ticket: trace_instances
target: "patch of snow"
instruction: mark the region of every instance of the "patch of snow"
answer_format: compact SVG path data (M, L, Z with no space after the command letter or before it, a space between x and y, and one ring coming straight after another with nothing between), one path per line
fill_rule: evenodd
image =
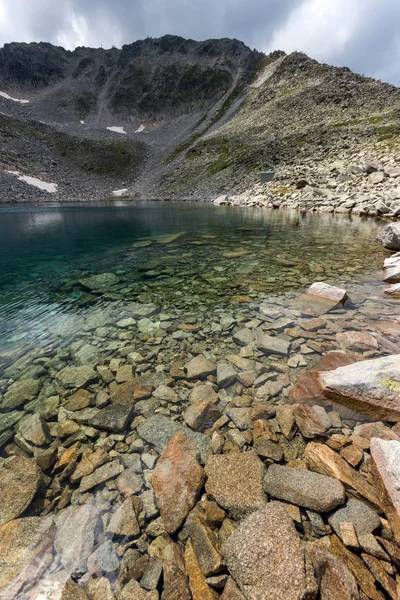
M7 170L8 173L17 176L18 180L22 181L30 185L42 190L46 191L50 193L56 193L58 190L58 184L45 182L37 178L29 176L21 175L20 172Z
M125 195L128 191L128 189L126 188L124 189L116 190L112 192L113 196L117 197Z
M0 91L0 96L8 100L9 100L23 104L25 104L29 103L29 100L24 99L20 99L9 96L7 93Z
M126 132L123 127L113 126L111 127L107 127L107 131L108 130L118 133L127 135L126 134Z
M139 127L134 133L139 133L143 131L144 131L145 127L142 123Z

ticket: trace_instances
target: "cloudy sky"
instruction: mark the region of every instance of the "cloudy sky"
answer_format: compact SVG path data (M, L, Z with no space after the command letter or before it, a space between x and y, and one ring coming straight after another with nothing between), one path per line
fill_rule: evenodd
M156 37L169 33L197 39L217 37L236 37L250 46L266 52L276 49L288 51L300 50L321 61L341 66L345 65L360 73L400 85L400 0L0 0L0 45L12 41L47 41L72 49L79 45L99 47L119 46L147 36Z

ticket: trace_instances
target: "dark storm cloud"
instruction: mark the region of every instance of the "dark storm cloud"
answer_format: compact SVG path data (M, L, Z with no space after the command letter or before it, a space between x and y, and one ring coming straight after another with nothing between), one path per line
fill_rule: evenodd
M400 0L287 0L169 0L0 0L0 44L11 41L48 41L71 48L81 45L109 47L113 45L119 46L147 36L157 37L169 33L200 39L215 37L236 37L251 46L266 51L280 48L287 51L302 50L320 60L340 65L346 65L359 72L398 84L400 79L400 36L398 32L400 20Z

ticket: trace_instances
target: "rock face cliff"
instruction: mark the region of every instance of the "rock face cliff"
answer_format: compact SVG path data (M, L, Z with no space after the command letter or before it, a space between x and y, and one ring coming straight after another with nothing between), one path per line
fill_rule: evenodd
M31 188L17 180L11 171L57 183L59 199L97 199L109 196L117 189L132 197L214 197L221 193L243 190L256 184L260 170L267 168L287 169L310 161L333 160L339 154L359 148L374 148L383 136L389 141L393 152L397 151L397 137L400 132L400 90L396 87L357 75L346 68L336 68L321 64L301 53L275 52L267 56L236 40L224 39L199 42L169 35L158 39L149 38L115 49L78 48L72 52L46 43L6 44L0 51L0 196L3 200L48 199L48 192Z

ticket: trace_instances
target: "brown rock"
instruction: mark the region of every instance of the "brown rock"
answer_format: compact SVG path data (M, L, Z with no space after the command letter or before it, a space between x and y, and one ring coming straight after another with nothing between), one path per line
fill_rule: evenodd
M303 294L302 294L295 299L294 306L300 309L306 314L317 316L325 313L344 304L348 297L345 290L331 286L322 282L316 282Z
M54 539L55 529L52 517L48 516L43 518L36 517L16 519L0 526L0 598L7 600L19 598L19 591L27 581L33 582L37 576L42 574L43 558L51 550Z
M265 468L255 452L246 452L211 456L206 463L205 470L207 476L206 489L207 494L215 499L220 506L229 511L232 517L238 519L266 505L267 499L263 491L263 481L265 473Z
M319 586L321 600L359 600L359 595L357 585L354 577L350 570L345 565L345 564L320 544L307 543L307 553L313 565Z
M220 418L222 413L213 401L209 400L202 400L195 403L191 404L184 414L184 420L189 427L194 430L203 432L212 428L215 422ZM206 385L201 387L207 387Z
M383 567L380 561L376 558L367 554L363 553L361 555L365 563L382 587L388 594L392 600L398 600L397 588L396 581L390 577Z
M70 579L65 583L61 592L60 600L88 600L88 597L82 587Z
M303 437L311 439L324 434L326 430L326 426L321 417L321 415L315 407L309 406L306 404L299 404L294 407L293 415L297 425Z
M336 478L358 491L363 496L372 502L373 504L378 505L378 501L376 493L374 489L359 472L355 470L334 451L326 445L311 442L306 446L305 457L306 462L310 469L319 473Z
M115 600L115 597L112 591L111 585L109 581L105 576L100 578L91 578L88 584L87 589L87 595L90 600Z
M208 383L199 385L193 388L189 396L190 403L194 403L205 401L209 401L215 403L218 399L218 394L214 390L211 384Z
M121 405L134 404L137 399L134 398L134 392L135 386L132 378L124 383L110 387L110 396L112 404L117 404Z
M151 479L151 483L157 498L162 518L167 532L174 533L180 526L194 505L204 482L204 472L198 461L198 452L196 446L183 433L179 432L173 436L157 462L156 468Z
M229 577L220 600L247 600L243 595L238 587L234 581L231 577Z
M340 456L346 460L352 467L357 467L361 461L363 457L363 450L359 447L353 444L344 448L340 452Z
M187 574L189 579L189 583L192 596L192 600L218 600L218 594L207 584L206 579L199 565L197 558L190 540L186 543L185 556L185 565Z
M211 374L216 374L216 365L207 359L202 355L198 355L187 363L185 366L187 377L187 379L191 380L202 379L206 377Z
M396 540L400 545L400 443L396 441L387 441L376 438L372 438L371 443L371 456L373 477L378 491L379 502L389 521Z
M359 436L364 439L371 440L371 438L379 438L385 440L394 440L400 443L400 437L397 433L379 421L379 422L366 423L359 425L354 428L354 434Z
M344 546L337 536L333 535L331 538L331 543L330 550L353 574L361 590L372 600L384 600L384 596L376 589L374 577L361 559L357 556L348 550Z
M312 594L306 572L306 564L303 546L294 526L293 522L282 503L272 502L266 506L246 517L223 545L222 550L229 571L247 600L273 599L278 600L310 600L316 596L316 590Z
M74 472L70 477L72 482L74 483L78 481L83 477L91 474L94 470L108 462L110 460L108 455L103 449L99 448L97 450L89 455L84 457L78 465Z
M91 405L91 395L88 391L84 389L80 389L71 396L64 405L64 408L69 411L76 411L85 409Z
M22 455L13 457L7 461L0 463L0 526L18 517L28 508L36 494L42 480L42 475L41 471L34 461Z
M106 529L107 533L111 533L120 536L135 537L140 535L140 527L135 512L132 498L127 498L116 510L112 516Z
M171 541L163 550L163 577L164 583L162 596L162 600L191 600L191 595L188 580L185 571L185 563L181 547Z
M371 334L367 332L363 331L345 331L336 334L336 339L340 347L347 350L358 351L362 352L364 351L378 349L378 343L375 337Z
M195 515L191 515L188 520L186 527L188 532L200 567L203 573L207 577L219 572L223 565L222 557L220 553L219 542L217 534L209 528L203 519Z
M400 355L392 355L376 359L360 362L328 372L321 372L318 376L318 381L326 398L332 401L346 406L375 420L383 420L396 422L400 420L400 404L399 400L400 388L400 383L398 375L400 364Z

